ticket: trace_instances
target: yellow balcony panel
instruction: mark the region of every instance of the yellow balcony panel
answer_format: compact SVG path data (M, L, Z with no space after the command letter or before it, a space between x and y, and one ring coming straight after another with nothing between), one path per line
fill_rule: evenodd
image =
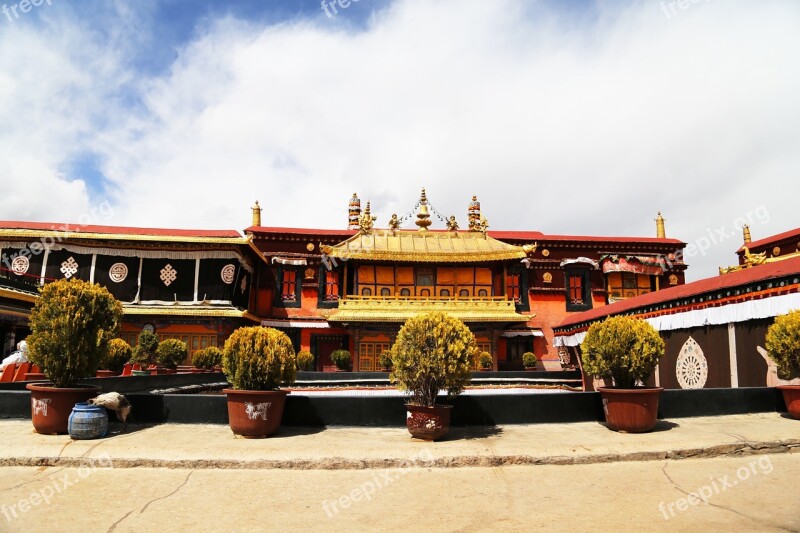
M493 322L504 323L527 322L532 316L516 313L514 302L501 297L474 298L466 299L418 298L411 297L403 298L357 297L349 296L340 301L338 310L330 315L329 322L403 322L419 313L435 311L445 312L466 322Z

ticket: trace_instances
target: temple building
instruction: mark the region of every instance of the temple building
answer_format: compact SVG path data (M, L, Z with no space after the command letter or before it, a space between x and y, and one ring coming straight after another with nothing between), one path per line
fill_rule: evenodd
M191 353L208 346L222 346L229 334L239 326L257 324L279 328L290 336L297 350L308 350L314 355L316 371L333 370L330 353L339 347L351 351L354 371L379 371L379 355L390 348L403 322L416 313L439 309L462 319L475 334L480 348L492 354L494 370L522 370L522 354L535 352L542 370L574 369L578 362L564 345L554 345L554 328L574 315L684 284L683 241L666 237L664 219L658 214L655 237L614 237L551 235L536 231L491 231L477 198L466 199L463 229L454 215L446 216L436 210L423 190L418 202L403 216L392 215L384 225L379 224L368 201L363 208L357 194L350 197L342 230L263 227L259 202L252 207L252 224L242 234L233 230L189 230L96 226L70 226L29 222L0 222L0 323L6 353L28 333L28 318L40 286L52 280L75 277L104 285L122 302L125 315L121 336L133 346L143 328L154 331L159 337L185 340Z
M208 346L219 346L232 331L242 325L259 323L249 312L252 280L265 259L240 232L225 230L179 230L81 225L71 225L8 221L0 223L0 324L4 337L4 355L29 333L28 320L40 286L53 280L76 278L104 285L123 305L124 315L121 337L134 346L139 333L145 328L154 331L160 339L177 338L187 343L190 353Z
M423 189L418 203L403 217L392 216L384 227L378 227L369 201L362 212L360 200L355 193L349 201L347 230L308 229L261 226L261 207L254 206L252 226L244 230L270 265L259 278L251 314L262 318L262 324L282 329L292 338L296 348L312 351L318 371L331 370L330 352L341 347L352 352L354 371L379 371L378 356L392 345L402 323L417 312L441 310L463 319L475 334L480 348L492 354L494 370L522 370L522 354L530 350L538 356L540 368L550 370L574 368L576 362L567 350L553 345L553 328L572 314L684 283L683 242L665 236L664 219L658 214L655 238L547 235L537 231L491 231L476 196L467 205L465 228L461 230L455 216L444 216L433 207ZM432 229L433 215L446 227ZM402 229L413 220L414 229Z
M669 388L707 388L773 386L780 383L775 365L769 358L764 347L767 328L773 323L775 317L800 307L800 228L753 242L748 227L743 226L743 245L737 251L739 264L720 268L720 275L619 302L566 317L555 329L555 344L570 353L577 362L581 341L592 324L614 315L629 315L645 319L659 331L665 342L665 353L649 384Z

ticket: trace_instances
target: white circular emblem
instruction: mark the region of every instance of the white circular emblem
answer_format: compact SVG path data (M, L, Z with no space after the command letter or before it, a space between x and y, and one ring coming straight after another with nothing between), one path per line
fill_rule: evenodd
M11 269L16 275L22 275L26 273L29 269L30 263L28 258L24 256L17 256L12 260Z
M701 348L693 338L690 336L683 346L676 362L676 375L679 385L684 389L699 389L704 387L708 376L708 368L707 361Z
M221 278L224 283L229 285L233 283L235 276L235 264L229 264L224 266L221 270Z
M112 265L109 270L109 276L111 280L116 283L120 283L126 279L128 274L128 266L124 263L120 262Z

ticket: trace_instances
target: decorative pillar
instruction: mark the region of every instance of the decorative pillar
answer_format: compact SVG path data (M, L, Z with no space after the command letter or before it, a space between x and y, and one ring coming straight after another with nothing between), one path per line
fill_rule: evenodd
M469 205L468 212L468 229L471 231L478 231L480 226L481 212L480 203L474 194Z
M744 225L742 226L743 234L743 241L745 245L749 244L752 240L749 225Z

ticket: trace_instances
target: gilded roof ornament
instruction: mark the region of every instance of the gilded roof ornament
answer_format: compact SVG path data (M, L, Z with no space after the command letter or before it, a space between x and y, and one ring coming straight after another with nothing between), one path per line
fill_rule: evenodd
M457 223L455 215L451 215L446 223L446 226L449 231L454 232L458 231L459 227L458 223Z
M349 202L348 215L348 230L358 230L360 226L361 208L361 203L355 192Z
M363 214L359 217L359 229L360 233L365 234L370 234L372 231L374 223L378 218L371 215L371 210L370 201L367 201L366 207Z
M389 222L389 229L394 232L398 230L400 227L400 222L398 218L396 213L394 213L391 218Z
M256 226L261 227L261 217L262 209L257 200L252 208L251 207L252 213L252 226Z
M657 218L655 219L656 223L657 233L657 238L666 238L665 231L665 220L659 211L657 214Z
M471 231L480 231L479 227L481 219L481 212L480 203L477 199L477 196L473 195L472 199L469 205L468 212L468 229Z
M425 189L423 187L420 199L420 204L419 211L417 215L417 219L415 223L419 228L419 232L427 232L429 226L433 223L430 219L430 215L429 211L427 198Z

